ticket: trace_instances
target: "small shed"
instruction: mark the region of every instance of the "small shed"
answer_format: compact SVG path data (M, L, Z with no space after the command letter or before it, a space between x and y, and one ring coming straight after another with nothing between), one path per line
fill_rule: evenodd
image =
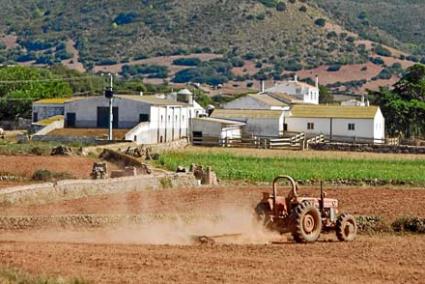
M266 110L246 109L248 110L240 109L217 109L212 113L211 117L219 119L229 120L234 121L245 123L246 125L244 128L244 133L255 136L264 136L275 137L282 136L285 128L284 123L284 110Z
M33 103L32 108L32 122L36 123L36 122L60 115L62 116L64 115L65 103L70 101L74 101L80 98L54 98L42 99L37 101Z
M204 118L192 118L192 137L197 138L205 137L222 138L220 139L229 138L242 138L242 128L247 124L240 122L206 117Z

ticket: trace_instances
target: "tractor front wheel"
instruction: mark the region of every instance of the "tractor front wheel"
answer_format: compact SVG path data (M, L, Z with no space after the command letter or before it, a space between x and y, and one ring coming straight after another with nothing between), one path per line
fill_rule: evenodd
M336 226L336 234L339 241L346 241L344 242L352 241L354 240L357 234L357 224L355 219L352 215L344 213L340 215L337 221Z
M299 243L309 243L317 241L320 235L322 228L322 224L321 215L318 209L312 204L308 202L303 202L294 209L293 216L293 222L292 235L295 241Z

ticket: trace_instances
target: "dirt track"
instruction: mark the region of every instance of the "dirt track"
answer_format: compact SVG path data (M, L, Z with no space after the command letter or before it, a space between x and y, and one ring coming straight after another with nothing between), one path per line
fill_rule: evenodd
M425 238L417 236L398 237L394 236L379 236L375 237L362 237L354 243L323 242L312 245L279 244L275 245L227 245L205 246L157 246L48 243L14 242L0 242L0 265L19 267L35 274L60 275L72 277L78 276L96 283L163 283L167 282L190 283L215 283L219 282L234 283L369 283L423 283L425 279L425 257Z

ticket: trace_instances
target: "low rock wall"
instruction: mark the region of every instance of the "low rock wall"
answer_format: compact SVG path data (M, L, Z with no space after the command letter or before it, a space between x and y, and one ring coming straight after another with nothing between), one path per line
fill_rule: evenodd
M4 189L0 190L0 206L10 206L14 204L43 204L56 201L67 200L97 195L128 192L134 192L148 190L158 190L168 188L185 188L198 186L198 183L193 174L166 174L157 176L144 176L126 177L114 179L98 180L70 180L60 181L56 183L47 183L23 186Z
M361 152L365 152L388 153L400 153L421 154L425 154L425 147L421 146L420 147L414 146L401 145L397 146L389 145L378 145L380 144L374 145L356 144L334 143L325 143L321 144L310 144L309 148L313 150L334 151L342 151Z

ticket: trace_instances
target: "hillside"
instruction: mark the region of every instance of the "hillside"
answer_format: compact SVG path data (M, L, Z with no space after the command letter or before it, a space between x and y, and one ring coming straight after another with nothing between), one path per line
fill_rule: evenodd
M0 5L1 31L5 34L16 34L18 38L18 48L4 50L0 52L0 62L11 61L47 63L70 58L71 54L64 49L66 40L70 39L74 40L83 64L87 67L123 62L152 56L185 54L191 52L205 52L228 53L273 63L279 62L291 69L297 69L299 65L313 67L337 62L346 63L358 63L366 60L365 54L354 46L351 39L326 34L327 30L314 22L324 16L320 10L299 1L288 1L282 6L276 6L275 0L247 0L239 1L217 0L208 1L198 0L157 0L133 1L129 0L111 1L84 1L80 0L60 1L25 0L21 1L4 0Z
M295 71L302 79L311 80L317 75L336 93L353 94L384 85L392 85L400 76L404 69L419 61L425 62L424 49L425 26L424 15L425 3L419 0L394 0L373 2L362 0L242 0L238 1L222 0L145 0L141 1L121 0L89 1L77 0L64 1L24 0L20 1L2 0L0 6L0 64L49 65L60 63L79 71L107 72L120 73L124 77L141 77L148 83L160 84L166 80L181 83L191 81L215 85L230 82L224 87L232 94L242 87L258 87L260 79L275 81L294 76ZM173 60L183 60L187 63L176 65ZM249 81L244 86L235 81Z
M416 54L418 60L425 55L425 1L421 0L380 0L376 1L362 0L314 0L325 11L327 11L329 16L351 30L355 31L363 37L371 39L378 42L382 42L387 44L405 48Z

